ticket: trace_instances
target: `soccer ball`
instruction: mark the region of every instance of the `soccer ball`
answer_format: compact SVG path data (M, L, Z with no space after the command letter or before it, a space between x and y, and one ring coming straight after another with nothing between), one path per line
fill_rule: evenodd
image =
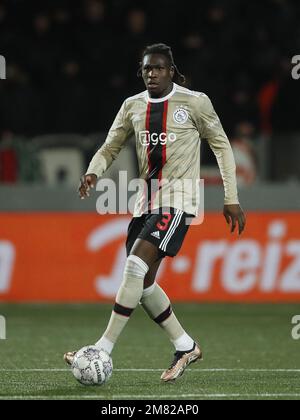
M108 381L112 374L113 366L112 360L109 354L105 351L103 349L99 349L94 346L87 346L78 351L75 356L72 365L72 372L74 376L81 384L86 385L97 385L99 386L104 384Z

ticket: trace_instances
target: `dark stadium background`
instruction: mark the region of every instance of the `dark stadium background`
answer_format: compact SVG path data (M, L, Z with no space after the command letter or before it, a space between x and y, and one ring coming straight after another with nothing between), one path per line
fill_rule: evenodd
M271 154L267 172L263 175L269 179L280 180L299 175L299 164L292 158L292 165L282 164L278 170L276 156L277 151L288 156L299 155L298 143L294 143L292 134L298 131L300 127L297 103L300 92L300 84L291 79L291 58L300 51L299 2L290 0L268 0L247 2L236 0L174 2L170 0L162 0L158 2L116 0L56 1L11 0L0 2L0 52L7 59L7 81L0 84L0 133L1 143L8 142L11 136L25 136L24 142L37 135L53 133L76 133L87 134L108 129L124 98L144 89L143 82L135 77L141 53L146 44L162 41L172 46L178 66L187 77L187 87L206 92L212 99L230 138L244 133L252 139L259 135L272 136ZM12 177L21 181L24 175L16 170L17 174L0 174L2 180ZM210 163L213 159L210 153L206 150L203 161ZM284 149L279 137L285 133Z
M0 82L0 322L6 321L7 339L2 341L4 330L0 331L0 399L261 399L300 399L299 374L299 329L291 321L299 314L300 292L299 252L300 246L300 81L292 77L292 58L300 54L300 2L296 0L138 1L116 0L0 0L0 55L6 59L6 79ZM96 341L106 325L116 289L121 280L126 216L101 216L96 213L97 193L82 202L77 195L78 182L93 154L103 142L114 117L125 98L144 90L143 82L136 75L143 47L154 42L163 42L172 46L176 64L187 79L187 87L204 92L211 98L231 142L237 163L237 174L241 203L247 215L247 229L241 238L230 234L223 218L223 186L214 156L203 141L201 175L205 182L205 218L203 226L196 226L175 262L168 260L161 281L175 299L176 312L191 334L199 339L204 349L204 364L193 367L172 390L159 383L160 372L169 362L172 350L162 333L138 309L114 352L114 373L111 381L101 389L79 387L63 364L62 353ZM127 170L129 180L137 175L134 143L130 142L106 175L118 183L119 170ZM204 246L218 245L219 241L226 244L227 253L218 259L209 276L198 263ZM224 267L232 255L236 256L228 270L233 274L226 277ZM115 225L123 228L119 235L110 237ZM209 290L199 288L203 274ZM234 252L244 247L246 255ZM230 271L236 261L238 269Z

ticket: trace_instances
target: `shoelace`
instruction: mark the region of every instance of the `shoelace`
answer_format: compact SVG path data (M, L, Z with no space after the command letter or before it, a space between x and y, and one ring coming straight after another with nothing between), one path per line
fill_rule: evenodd
M188 353L189 352L178 351L174 353L174 359L171 364L169 369L173 368L180 359L184 354Z
M174 359L171 364L169 369L173 368L181 357L186 354L192 352L195 348L196 345L194 344L193 348L191 350L185 351L176 351L174 354Z

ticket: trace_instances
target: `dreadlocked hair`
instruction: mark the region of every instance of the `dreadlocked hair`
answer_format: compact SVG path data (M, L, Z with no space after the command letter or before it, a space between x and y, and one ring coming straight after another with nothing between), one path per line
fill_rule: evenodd
M151 54L161 54L165 56L169 61L170 65L174 67L174 82L180 85L184 85L186 81L186 79L184 75L180 73L177 66L175 65L173 55L171 48L165 44L161 43L157 43L159 44L154 44L146 47L143 52L142 55L142 61L140 62L140 66L137 73L138 77L142 77L142 62L145 56Z

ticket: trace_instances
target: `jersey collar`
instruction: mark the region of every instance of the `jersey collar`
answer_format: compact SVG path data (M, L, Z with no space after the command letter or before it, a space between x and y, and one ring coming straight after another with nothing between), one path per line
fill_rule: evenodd
M149 95L148 91L145 92L147 101L151 103L159 103L164 102L168 100L173 96L176 91L177 84L173 83L173 88L171 92L166 96L161 98L153 98L149 97Z

